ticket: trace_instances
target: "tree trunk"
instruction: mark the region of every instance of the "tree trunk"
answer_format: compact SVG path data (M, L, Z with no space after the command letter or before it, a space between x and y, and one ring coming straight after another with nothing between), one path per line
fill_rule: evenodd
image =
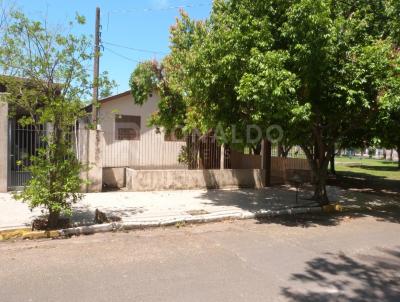
M57 229L60 216L60 212L56 211L54 211L50 210L49 212L48 223L47 228L50 229Z
M397 150L398 164L398 168L400 171L400 147L398 147Z
M280 143L278 143L278 157L284 157L282 156L283 152L283 145Z
M320 168L316 168L316 166L313 170L314 176L314 191L313 200L314 200L320 203L320 205L325 205L329 204L329 201L326 188L327 174L327 166L321 166Z
M292 146L282 145L284 144L279 143L278 146L278 157L287 158L288 156L288 154L292 148Z
M333 147L332 153L330 159L330 172L332 175L336 175L335 164L335 151Z
M313 153L308 147L302 147L306 155L313 173L314 194L312 199L316 201L321 205L325 205L329 204L329 201L326 188L326 184L328 175L328 165L332 155L332 148L325 148L324 146L315 144ZM325 150L329 150L326 153Z

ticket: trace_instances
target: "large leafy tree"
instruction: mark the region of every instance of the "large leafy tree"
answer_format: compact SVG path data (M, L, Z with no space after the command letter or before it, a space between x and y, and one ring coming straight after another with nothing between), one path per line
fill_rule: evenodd
M79 176L82 166L76 158L74 150L73 130L79 118L85 115L83 99L88 99L92 86L111 82L103 78L97 83L90 83L89 67L93 56L91 39L84 35L78 36L71 33L74 26L85 23L85 19L81 16L76 16L76 22L70 23L68 28L51 28L45 23L28 19L25 15L19 12L13 12L4 32L0 45L0 69L2 74L0 80L7 89L10 114L23 113L23 117L18 119L21 126L29 125L38 131L46 124L48 129L42 137L46 147L38 151L32 159L32 165L26 168L32 172L32 178L21 193L16 195L32 207L43 206L49 211L49 228L56 227L61 213L70 213L72 204L83 196L79 193L82 182Z
M389 92L385 92L381 99L380 108L376 129L376 137L380 139L380 146L391 149L396 149L399 156L400 154L400 77L398 74L397 77L391 77L392 81L388 84L393 88L388 91ZM400 169L400 156L398 157L398 169Z
M320 0L215 0L209 20L204 21L193 21L184 13L171 30L171 54L160 64L159 75L152 83L161 89L161 110L153 121L162 123L171 118L167 109L181 108L180 120L188 129L199 128L203 131L221 126L228 135L234 126L237 134L245 138L247 124L257 125L263 129L274 123L282 125L286 131L305 152L313 171L315 186L314 198L322 203L328 203L326 191L327 168L335 146L363 129L377 117L383 95L393 95L389 81L398 75L399 16L400 8L397 0L364 0L352 1ZM171 91L179 96L175 99L165 97L165 86ZM136 74L131 82L140 84L142 78ZM132 85L133 93L138 89Z

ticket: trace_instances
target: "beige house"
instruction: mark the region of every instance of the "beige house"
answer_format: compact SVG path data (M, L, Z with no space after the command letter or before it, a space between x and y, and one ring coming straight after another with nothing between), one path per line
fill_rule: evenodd
M232 186L259 187L264 185L267 156L263 159L262 155L246 155L233 150L226 150L214 140L206 137L198 138L179 139L174 135L168 135L163 130L147 125L151 115L157 111L160 97L156 92L150 95L148 100L141 106L135 104L131 92L127 91L101 100L98 112L98 128L100 135L99 150L101 150L102 183L107 187L126 187L131 190L185 189L211 187L215 188ZM273 159L268 169L277 172L272 174L272 181L283 182L290 171L309 170L307 162L303 160L287 160ZM187 158L183 162L178 160L184 153L185 148L192 148L190 154L195 155L194 162Z
M149 117L158 110L158 103L160 98L157 92L150 95L148 100L142 105L136 105L129 90L122 93L102 99L98 111L98 129L100 133L101 165L103 169L103 183L107 186L118 187L125 186L126 168L142 170L173 169L186 169L186 165L178 161L178 157L186 143L184 139L178 139L173 135L168 135L161 129L148 125Z
M154 127L148 126L148 121L152 114L158 110L159 95L155 93L151 95L146 103L141 106L135 104L129 90L125 92L100 100L99 117L99 124L98 129L103 132L102 168L114 167L127 167L145 169L168 168L175 169L184 168L184 166L178 162L178 157L186 141L175 139L173 136L167 135L160 129Z
M83 121L79 122L79 127L74 130L73 138L78 159L91 168L82 172L82 178L90 180L83 190L87 192L97 192L107 187L124 187L128 190L135 191L177 189L238 187L260 187L274 183L283 183L294 173L309 173L307 161L299 159L291 159L271 158L271 145L264 140L261 155L244 154L233 150L226 146L222 146L210 135L191 135L184 139L166 133L161 129L147 125L152 114L158 110L159 95L154 92L143 106L136 105L129 91L100 100L98 111L98 130L89 130ZM25 153L34 154L36 147L40 146L40 137L43 133L33 134L31 130L15 128L15 123L8 119L7 103L0 102L0 180L0 193L25 185L30 175L14 164L18 159L23 158ZM86 109L91 112L91 105Z

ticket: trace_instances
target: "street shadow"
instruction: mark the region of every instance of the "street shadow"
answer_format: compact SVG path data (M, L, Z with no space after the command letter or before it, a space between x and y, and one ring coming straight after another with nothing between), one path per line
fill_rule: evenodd
M331 188L330 194L330 200L341 205L342 211L336 211L329 213L316 213L294 214L264 217L265 215L256 219L258 224L278 224L290 227L336 226L345 221L366 217L372 217L379 221L383 221L395 223L400 223L400 201L394 198L387 198L382 196L372 195L356 192L349 192L341 190L335 193L335 188ZM212 190L205 191L199 198L204 199L205 204L224 207L224 209L240 210L255 213L262 211L280 211L289 209L294 210L300 207L315 207L315 202L311 201L312 192L310 187L305 187L300 190L298 200L296 203L296 192L295 188L287 186L277 186L277 187L257 189Z
M379 206L358 208L357 207L346 209L342 212L324 213L312 213L289 215L258 219L258 223L269 224L278 224L290 227L301 227L332 226L336 226L343 222L366 217L372 217L378 221L396 223L400 223L400 205L396 204L384 204Z
M281 289L281 295L290 301L304 302L359 301L400 301L400 247L393 249L380 249L371 254L352 257L342 253L338 254L329 253L317 258L311 260L307 262L304 272L293 274L288 281L289 285Z
M315 203L310 201L311 193L305 190L300 190L297 204L296 202L296 190L293 188L277 186L278 187L270 188L250 189L244 188L236 189L238 188L221 190L217 189L210 189L201 194L198 198L203 199L205 203L211 203L216 206L231 208L233 209L238 208L245 211L254 212L262 210L281 210L287 208L291 208L294 206L300 206L306 204Z
M338 186L347 189L355 189L365 193L380 194L386 195L389 194L393 195L394 194L400 196L400 180L389 179L383 176L378 176L367 173L354 172L346 171L338 171L337 174L336 179L331 179L327 182L331 185ZM372 168L386 168L391 171L392 167L362 167L366 170L373 170ZM393 171L399 171L394 169Z

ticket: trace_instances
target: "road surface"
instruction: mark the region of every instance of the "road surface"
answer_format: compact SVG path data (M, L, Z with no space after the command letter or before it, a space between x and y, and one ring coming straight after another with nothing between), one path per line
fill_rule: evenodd
M139 231L124 233L111 233L60 240L24 241L0 243L0 301L172 301L384 301L400 301L400 224L398 220L367 217L353 219L329 220L318 217L311 220L276 219L272 221L240 221Z

